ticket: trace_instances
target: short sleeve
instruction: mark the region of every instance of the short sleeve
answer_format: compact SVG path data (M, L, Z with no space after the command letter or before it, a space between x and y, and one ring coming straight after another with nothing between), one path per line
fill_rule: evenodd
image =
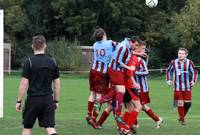
M60 77L59 68L57 64L55 69L53 78L54 80L59 78Z
M22 74L21 76L27 79L31 78L30 77L30 71L31 73L30 68L30 64L29 60L26 60L24 63L23 67Z

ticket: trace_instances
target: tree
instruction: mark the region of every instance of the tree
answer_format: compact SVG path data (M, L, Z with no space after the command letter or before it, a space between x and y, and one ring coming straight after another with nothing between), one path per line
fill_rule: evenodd
M10 0L4 1L0 0L0 7L5 8L5 24L6 40L9 40L13 45L13 66L17 68L19 67L22 58L31 52L30 45L32 36L36 34L44 34L47 40L56 41L55 39L62 37L67 41L73 41L77 39L81 45L92 45L93 41L92 34L97 25L105 29L108 36L110 38L117 41L121 41L125 36L138 35L149 44L152 50L152 56L149 63L155 67L156 63L165 63L167 62L176 55L175 50L184 43L185 44L191 43L196 46L199 40L198 34L199 32L198 24L199 26L198 4L198 0L192 0L191 2L184 0L175 1L165 0L159 1L158 7L152 8L148 8L145 4L144 0L136 0L132 1L128 0L47 0ZM194 14L192 19L188 17L190 12ZM187 7L183 6L187 3ZM188 20L194 21L192 23Z
M187 1L187 3L185 7L181 10L179 14L177 13L173 16L171 18L170 31L170 39L174 46L179 47L184 47L190 50L189 56L193 59L199 64L200 64L200 62L198 59L198 55L195 55L199 53L199 49L198 49L200 41L200 15L199 11L200 5L200 1L198 0L190 0L192 1Z

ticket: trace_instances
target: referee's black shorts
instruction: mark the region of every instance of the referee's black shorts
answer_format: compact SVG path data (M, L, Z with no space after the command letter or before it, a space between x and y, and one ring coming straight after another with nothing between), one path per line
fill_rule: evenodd
M55 125L55 113L53 97L52 95L46 95L44 96L38 96L32 97L28 96L26 100L24 109L23 114L23 122L24 128L28 128L28 129L32 128L34 124L36 119L38 118L40 128L41 127L42 127L46 128L51 127L53 128Z

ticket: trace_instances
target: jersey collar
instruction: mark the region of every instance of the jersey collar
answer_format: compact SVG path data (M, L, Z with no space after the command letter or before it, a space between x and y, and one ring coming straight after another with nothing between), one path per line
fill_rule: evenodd
M186 62L187 60L187 58L185 58L183 62ZM181 59L177 58L179 62L181 61L179 60Z

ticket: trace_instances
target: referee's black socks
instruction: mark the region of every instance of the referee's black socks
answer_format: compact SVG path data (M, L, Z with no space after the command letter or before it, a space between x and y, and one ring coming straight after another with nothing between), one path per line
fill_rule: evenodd
M53 135L59 135L56 133L52 133L54 134L50 134Z

